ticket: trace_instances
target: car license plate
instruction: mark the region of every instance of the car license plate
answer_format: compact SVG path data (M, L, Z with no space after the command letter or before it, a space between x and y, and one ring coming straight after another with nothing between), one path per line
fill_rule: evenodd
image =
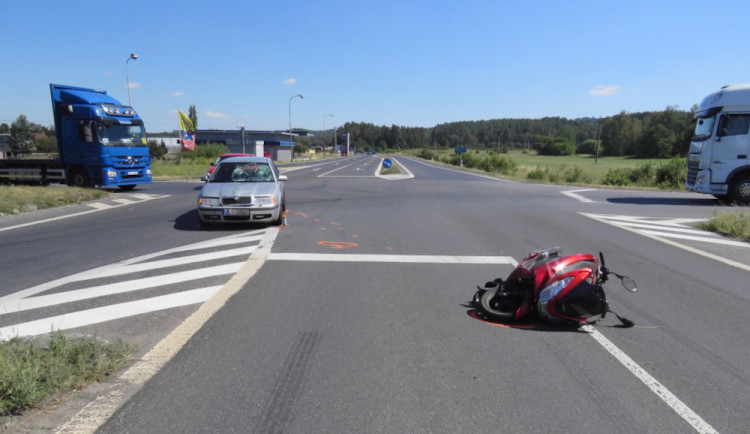
M127 174L130 176L135 176L139 175L139 172L135 171L129 171Z
M233 216L249 216L250 212L248 209L235 209L229 208L231 209L224 209L224 215Z

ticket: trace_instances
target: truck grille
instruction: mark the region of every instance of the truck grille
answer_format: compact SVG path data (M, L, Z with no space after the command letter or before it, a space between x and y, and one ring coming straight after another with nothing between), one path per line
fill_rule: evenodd
M113 163L116 168L124 169L124 168L140 166L141 167L146 164L146 157L140 156L114 156L113 159Z

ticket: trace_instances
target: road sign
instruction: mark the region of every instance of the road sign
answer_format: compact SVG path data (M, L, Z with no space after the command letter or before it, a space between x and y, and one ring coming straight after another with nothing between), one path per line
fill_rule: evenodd
M392 167L392 161L389 159L384 159L382 164L384 168L388 169Z
M456 152L459 153L466 153L467 151L466 147L457 147Z

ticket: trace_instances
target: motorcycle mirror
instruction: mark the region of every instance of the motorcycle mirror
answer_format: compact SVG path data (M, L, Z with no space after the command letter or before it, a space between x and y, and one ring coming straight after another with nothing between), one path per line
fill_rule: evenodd
M625 288L627 290L631 292L636 292L637 290L636 282L632 278L625 276L621 276L621 280L622 284Z

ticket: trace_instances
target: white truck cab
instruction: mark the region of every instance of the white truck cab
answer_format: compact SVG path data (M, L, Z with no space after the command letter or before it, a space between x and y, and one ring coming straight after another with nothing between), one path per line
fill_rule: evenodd
M725 86L703 99L697 111L695 132L690 144L688 159L688 173L686 187L689 191L711 194L718 198L746 204L750 202L750 84Z

